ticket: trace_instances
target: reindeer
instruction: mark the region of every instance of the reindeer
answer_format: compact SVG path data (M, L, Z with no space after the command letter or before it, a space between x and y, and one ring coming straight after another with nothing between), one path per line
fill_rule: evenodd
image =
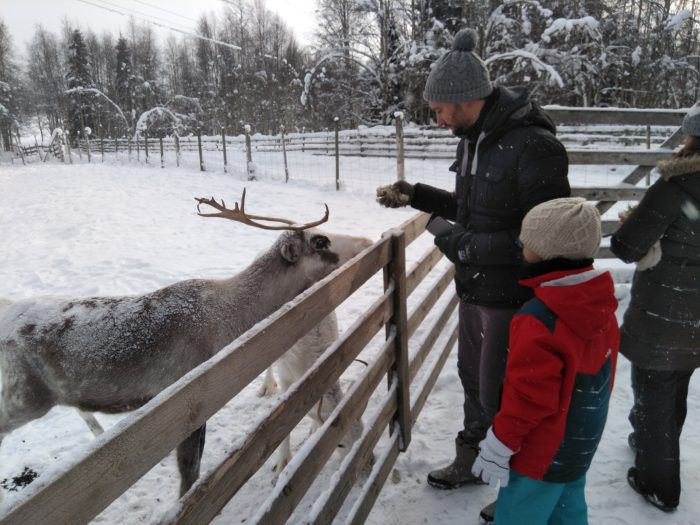
M328 221L328 206L323 219L298 226L290 220L245 214L245 189L240 204L229 210L222 200L196 198L198 214L204 217L221 217L268 230L285 230L271 247L237 275L224 280L202 279L185 280L141 296L68 298L42 297L0 305L0 440L13 430L44 415L55 405L71 406L85 412L121 413L139 408L186 373L211 357L247 330L370 245L371 241L359 237L326 234L312 228ZM181 478L180 496L187 492L198 477L206 430L204 424L177 447L177 461ZM200 213L200 203L213 207L217 213Z
M300 339L271 366L267 369L263 384L257 394L261 396L271 394L279 387L280 391L284 392L304 375L327 349L337 340L338 334L337 315L333 312L321 320L307 335ZM308 414L312 421L311 433L321 426L342 400L343 394L340 384L337 380L317 403L312 408ZM290 435L287 435L278 448L273 469L277 475L284 469L291 459ZM362 434L363 430L363 423L359 420L352 423L350 427L339 443L338 448L349 449Z

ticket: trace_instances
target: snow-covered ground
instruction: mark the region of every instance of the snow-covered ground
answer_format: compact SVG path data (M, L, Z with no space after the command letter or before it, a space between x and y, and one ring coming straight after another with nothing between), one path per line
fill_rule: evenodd
M246 204L250 213L269 214L307 222L321 216L324 202L331 209L328 231L360 233L373 239L412 216L413 210L384 210L373 201L374 188L391 180L395 167L388 160L355 158L347 161L344 171L349 179L337 193L331 176L326 184L294 179L287 184L261 170L259 180L245 183L242 171L200 173L193 164L164 169L119 163L0 165L0 229L3 247L0 253L0 297L18 299L41 295L111 295L144 293L179 280L195 277L226 277L242 269L261 250L270 245L277 234L218 220L204 219L195 214L194 196L221 196L230 204L239 198L244 185L248 190ZM453 351L414 429L411 446L398 460L367 521L372 525L453 524L477 523L478 511L495 497L495 491L487 487L468 487L454 491L437 491L425 485L426 472L452 458L454 436L461 422L461 394ZM648 505L626 485L625 474L633 459L627 447L627 413L630 406L629 363L621 356L606 432L587 479L590 524L652 525L659 522L689 525L700 521L700 457L696 446L700 430L700 379L697 375L691 383L687 422L681 442L683 493L678 511L668 516ZM56 407L46 416L15 431L4 440L0 449L0 479L10 481L28 467L40 475L60 464L94 439L74 410ZM100 524L155 523L175 502L179 480L172 453L94 520ZM211 469L256 420L256 414L275 400L257 398L261 377L209 422L202 470ZM271 489L272 475L269 461L214 522L222 524L248 522L260 503L260 494ZM407 179L448 185L447 162L407 165ZM615 184L620 171L588 167L571 171L574 184ZM358 304L369 302L370 292L363 289L338 311L341 330L355 321ZM598 261L599 267L609 267L622 282L632 268L617 261ZM409 261L426 250L432 240L425 234L410 248ZM627 304L629 284L617 285L620 318ZM313 503L311 495L289 522L301 523ZM329 168L318 165L323 159L305 159L306 166L320 173ZM107 428L124 416L97 416ZM21 491L7 493L4 505L22 497ZM296 430L293 446L297 449L306 433Z

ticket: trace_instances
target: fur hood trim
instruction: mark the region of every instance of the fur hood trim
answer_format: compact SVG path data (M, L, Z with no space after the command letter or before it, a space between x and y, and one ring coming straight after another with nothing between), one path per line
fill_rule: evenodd
M667 181L672 177L696 172L700 172L700 154L687 157L674 157L670 159L661 161L657 165L657 169L661 176Z

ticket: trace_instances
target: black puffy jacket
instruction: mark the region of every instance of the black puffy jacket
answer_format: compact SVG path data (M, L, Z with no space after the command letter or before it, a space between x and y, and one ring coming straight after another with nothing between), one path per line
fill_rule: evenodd
M480 116L481 129L475 141L463 136L458 146L457 159L450 169L456 172L456 185L453 193L420 183L416 184L411 206L423 211L434 212L465 227L473 235L468 250L472 255L468 264L457 264L456 280L457 292L467 303L502 308L516 308L532 296L532 290L518 284L518 269L523 255L518 238L523 217L533 206L550 199L569 196L568 161L565 149L555 136L555 127L552 121L535 103L531 102L525 88L495 88L494 99L483 109L488 113Z
M637 207L611 239L611 250L625 262L639 261L656 241L660 239L661 259L655 266L643 271L636 271L632 283L630 304L625 312L621 329L620 352L639 367L660 370L690 370L700 367L700 154L692 157L675 158L659 163L657 168L661 176L648 190Z

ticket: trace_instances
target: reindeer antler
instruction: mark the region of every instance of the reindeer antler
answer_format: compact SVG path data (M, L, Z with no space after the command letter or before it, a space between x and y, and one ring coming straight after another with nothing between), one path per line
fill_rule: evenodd
M241 199L240 205L236 202L233 209L227 208L222 198L220 205L214 198L196 198L198 215L205 217L217 217L229 219L262 229L271 230L279 230L302 231L314 227L327 221L329 217L329 211L328 207L325 203L325 216L319 220L300 225L288 219L262 216L252 215L246 214L244 210L246 190L244 187ZM200 213L200 204L205 204L210 206L219 211L218 213ZM264 221L284 223L286 226L262 224L256 221Z

